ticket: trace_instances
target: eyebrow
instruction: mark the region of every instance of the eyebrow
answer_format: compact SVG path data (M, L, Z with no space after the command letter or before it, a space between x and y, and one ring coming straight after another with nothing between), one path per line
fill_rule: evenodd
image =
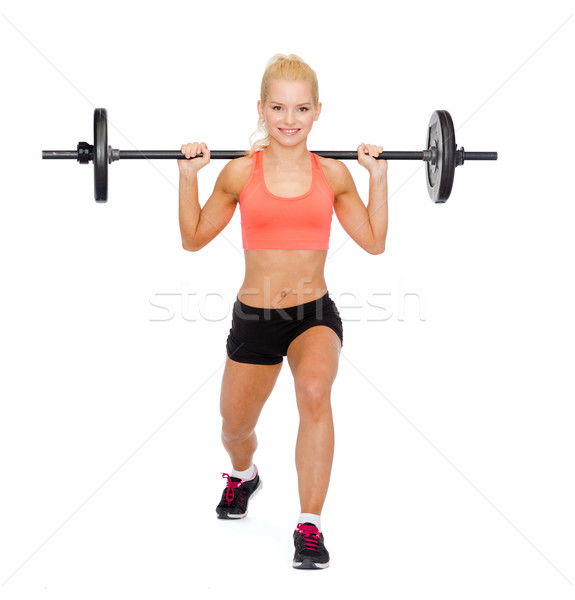
M309 102L305 102L307 103L298 104L297 107L306 106L311 106L311 103ZM282 103L271 100L270 99L270 103L282 106L284 106Z

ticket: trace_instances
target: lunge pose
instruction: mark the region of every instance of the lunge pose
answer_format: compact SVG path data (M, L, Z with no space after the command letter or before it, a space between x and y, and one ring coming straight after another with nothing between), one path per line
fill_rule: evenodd
M211 161L207 144L194 142L181 146L186 158L204 154L193 160L180 160L179 217L183 248L198 252L225 228L239 204L246 271L234 305L231 327L226 346L227 355L221 388L222 442L231 460L231 472L223 475L227 483L216 511L220 519L240 519L247 515L249 503L263 484L253 460L257 445L255 429L261 411L274 386L286 355L295 383L295 394L300 420L295 452L301 512L293 536L295 547L293 568L320 569L330 566L322 532L321 515L330 479L334 448L334 428L330 398L343 342L343 330L339 312L329 294L324 275L333 211L347 234L370 255L384 252L388 224L387 201L387 161L374 159L382 150L381 146L359 144L357 161L370 172L368 206L360 198L348 168L340 161L320 157L307 150L307 137L321 114L316 73L296 55L275 55L266 67L261 86L258 127L249 155L230 161L221 171L212 194L202 208L199 203L197 172Z

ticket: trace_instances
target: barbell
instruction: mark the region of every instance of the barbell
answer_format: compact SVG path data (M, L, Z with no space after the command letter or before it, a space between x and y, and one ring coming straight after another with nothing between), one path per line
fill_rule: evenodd
M390 160L423 160L426 164L425 173L428 192L434 203L445 203L449 197L453 186L455 168L470 160L497 160L497 152L470 152L456 146L453 121L447 110L435 110L430 119L426 136L426 149L422 151L384 151L376 158ZM81 164L94 163L94 194L96 202L106 202L108 198L108 165L118 160L137 159L186 159L180 151L144 150L117 150L108 145L108 135L107 112L103 107L94 110L94 145L79 141L76 150L63 151L59 150L42 150L42 159L75 159ZM317 156L345 160L357 159L357 151L313 151ZM246 151L225 150L213 150L210 158L228 160L248 155ZM195 157L202 157L201 153Z

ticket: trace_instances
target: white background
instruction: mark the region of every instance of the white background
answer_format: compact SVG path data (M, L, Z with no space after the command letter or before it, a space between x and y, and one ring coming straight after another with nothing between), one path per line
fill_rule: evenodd
M573 452L574 346L573 61L574 22L572 2L301 2L56 2L3 2L0 22L2 93L0 240L1 398L0 595L4 598L228 598L238 594L279 599L340 592L354 598L573 598L575 577ZM497 163L468 163L457 171L452 196L445 205L434 205L427 196L422 163L390 163L389 235L385 254L371 257L349 241L334 218L326 277L344 320L345 340L333 396L337 441L332 483L323 515L323 528L333 564L325 573L293 571L291 535L299 513L293 455L297 424L292 377L286 364L258 427L260 446L256 460L266 486L242 523L218 522L214 511L225 482L218 474L231 468L220 442L219 392L231 306L244 274L239 212L222 235L197 254L181 249L177 217L177 167L174 161L111 164L108 205L95 205L91 166L40 160L41 149L74 149L78 140L92 142L92 109L107 107L113 148L173 149L190 140L205 140L212 149L246 148L255 124L260 79L266 62L276 52L297 53L318 72L323 112L310 137L309 149L354 149L362 140L393 149L422 150L429 116L437 108L451 111L459 144L470 150L498 150ZM203 203L223 164L214 161L199 174ZM349 164L364 199L369 179L361 166Z

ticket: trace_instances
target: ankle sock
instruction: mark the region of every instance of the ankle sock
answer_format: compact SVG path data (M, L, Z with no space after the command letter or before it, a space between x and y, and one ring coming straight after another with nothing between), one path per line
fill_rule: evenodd
M254 463L246 470L242 471L238 471L233 469L231 473L231 477L233 477L245 480L250 480L255 476L256 472L256 467Z
M310 523L316 526L321 533L321 516L319 515L308 513L301 513L299 518L298 523Z

